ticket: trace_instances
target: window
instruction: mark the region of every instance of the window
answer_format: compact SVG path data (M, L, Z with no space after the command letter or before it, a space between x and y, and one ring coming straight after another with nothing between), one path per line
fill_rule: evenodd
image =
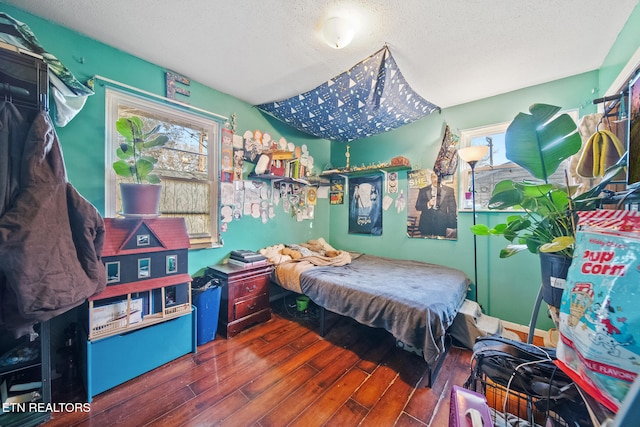
M527 171L507 159L505 155L505 134L510 122L461 131L460 147L479 145L489 145L489 150L487 156L476 164L475 171L476 209L488 209L488 205L493 189L498 182L507 179L515 181L530 180L536 180ZM460 161L461 166L460 193L464 196L460 198L460 209L471 209L471 172L469 167L465 162ZM549 179L549 182L565 185L565 172L569 166L569 159L565 161ZM577 124L578 118L578 110L561 112L569 114Z
M148 246L150 243L150 236L147 234L143 234L145 235L138 235L136 236L137 240L136 239L137 246Z
M107 283L115 283L120 282L120 262L106 262L105 265L107 273Z
M149 258L140 258L142 259L138 259L138 278L147 278L151 277L151 267L150 269L151 259Z
M216 179L218 172L218 150L221 128L221 120L211 118L169 105L108 88L106 92L107 109L106 114L106 216L114 218L121 209L121 200L117 185L128 180L116 175L110 165L116 160L116 149L121 137L115 129L115 123L119 117L139 116L150 130L159 125L160 131L168 135L170 139L165 146L154 149L154 155L158 160L154 172L160 176L162 188L160 211L163 217L181 217L185 218L191 242L191 248L204 248L219 245L218 226L218 200Z
M177 273L178 269L177 259L177 255L170 255L166 256L166 273L169 274Z

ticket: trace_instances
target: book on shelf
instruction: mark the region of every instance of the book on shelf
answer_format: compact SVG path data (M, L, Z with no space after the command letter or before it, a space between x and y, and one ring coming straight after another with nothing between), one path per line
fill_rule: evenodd
M229 258L227 262L231 265L240 267L245 268L257 267L263 265L268 265L268 259L261 260L255 261L246 262L231 258Z

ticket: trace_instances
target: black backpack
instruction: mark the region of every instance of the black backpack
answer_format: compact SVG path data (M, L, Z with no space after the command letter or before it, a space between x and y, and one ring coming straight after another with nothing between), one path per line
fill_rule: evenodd
M477 338L473 350L472 373L468 382L481 380L483 375L495 383L514 391L538 398L556 398L561 396L563 392L573 381L554 364L556 357L555 349L542 347L511 340L498 336L485 336Z

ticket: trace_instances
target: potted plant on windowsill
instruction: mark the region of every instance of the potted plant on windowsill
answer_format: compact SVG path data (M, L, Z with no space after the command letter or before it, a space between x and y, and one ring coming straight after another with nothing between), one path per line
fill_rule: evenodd
M118 176L129 178L134 182L128 183L120 183L123 215L157 216L159 212L159 204L161 188L160 179L156 174L152 173L158 160L149 154L149 150L163 146L170 140L167 136L159 133L159 126L154 127L151 131L145 132L142 120L136 116L118 118L116 122L116 130L124 139L119 145L116 151L118 160L113 163L113 169Z
M550 305L559 307L563 288L551 286L555 279L566 279L567 271L572 259L575 236L576 211L598 209L602 200L602 191L623 168L623 163L619 162L607 172L599 184L577 196L573 196L575 188L548 182L548 178L554 173L562 162L579 151L582 143L573 119L565 113L554 118L560 107L543 104L535 104L530 107L530 114L519 113L509 126L505 135L506 157L529 172L537 181L515 182L507 179L496 184L488 205L489 209L502 209L514 208L523 210L508 216L505 223L498 224L491 228L483 224L472 226L472 233L482 236L494 235L503 236L509 243L500 253L500 258L506 258L523 251L528 251L540 256L542 275L543 299Z

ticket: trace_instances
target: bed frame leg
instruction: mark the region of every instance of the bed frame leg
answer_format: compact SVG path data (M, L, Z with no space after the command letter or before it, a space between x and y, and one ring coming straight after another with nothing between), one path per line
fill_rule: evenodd
M320 306L320 310L319 314L320 320L320 336L323 337L325 336L325 308Z

